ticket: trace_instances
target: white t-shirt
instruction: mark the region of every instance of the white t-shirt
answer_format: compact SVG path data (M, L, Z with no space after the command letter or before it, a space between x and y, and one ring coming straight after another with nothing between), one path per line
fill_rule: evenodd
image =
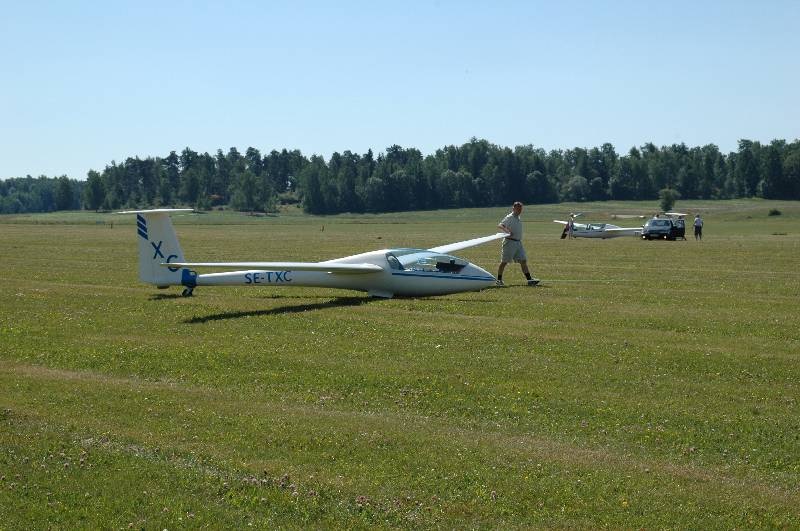
M519 216L515 216L512 212L503 218L500 224L506 227L512 233L507 236L513 239L520 240L522 239L522 223Z

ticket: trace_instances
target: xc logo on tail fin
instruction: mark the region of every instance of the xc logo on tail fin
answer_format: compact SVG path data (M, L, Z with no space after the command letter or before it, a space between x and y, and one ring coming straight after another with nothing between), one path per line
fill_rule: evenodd
M156 243L151 241L150 243L153 247L155 251L153 256L153 260L160 256L161 258L165 258L163 253L162 253L160 249L162 244L163 244L163 240L160 240L157 245Z

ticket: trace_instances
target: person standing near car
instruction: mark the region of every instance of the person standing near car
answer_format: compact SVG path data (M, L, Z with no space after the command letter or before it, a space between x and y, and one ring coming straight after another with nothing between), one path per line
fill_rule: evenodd
M695 217L694 222L694 235L696 240L702 240L702 236L703 220L698 213Z
M501 251L501 261L499 265L497 277L497 286L505 286L502 276L507 263L514 261L519 263L522 271L526 278L528 286L534 286L538 284L539 280L531 276L528 267L526 254L522 244L522 223L520 217L523 206L521 202L518 201L513 204L511 212L502 219L498 226L501 231L506 233L507 235L503 240Z

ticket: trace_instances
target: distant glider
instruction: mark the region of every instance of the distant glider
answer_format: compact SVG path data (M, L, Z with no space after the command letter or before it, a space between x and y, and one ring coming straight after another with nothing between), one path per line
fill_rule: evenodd
M413 296L428 296L480 290L495 285L496 277L480 267L449 253L503 238L506 234L500 233L426 249L383 249L321 262L186 262L170 218L172 212L191 212L193 209L154 209L126 211L119 214L136 214L139 246L139 275L141 280L162 289L171 286L184 286L183 296L191 296L196 286L301 286L324 287L363 291L374 297ZM233 270L198 275L194 268L215 268Z
M604 239L625 236L636 236L640 235L642 231L642 227L627 228L605 223L575 223L573 220L572 224L573 227L571 236L574 238L599 238ZM569 234L569 221L553 220L556 223L565 225L561 235L561 239L567 238ZM574 219L577 215L571 216Z

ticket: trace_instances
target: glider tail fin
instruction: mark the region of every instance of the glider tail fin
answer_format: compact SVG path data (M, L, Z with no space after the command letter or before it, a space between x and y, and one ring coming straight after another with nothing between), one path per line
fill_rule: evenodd
M136 214L136 225L138 245L139 265L139 277L142 282L153 284L159 287L166 287L172 285L181 285L183 272L181 268L172 268L160 265L166 262L186 262L170 217L170 212L189 211L193 209L156 209L121 212L128 214Z

